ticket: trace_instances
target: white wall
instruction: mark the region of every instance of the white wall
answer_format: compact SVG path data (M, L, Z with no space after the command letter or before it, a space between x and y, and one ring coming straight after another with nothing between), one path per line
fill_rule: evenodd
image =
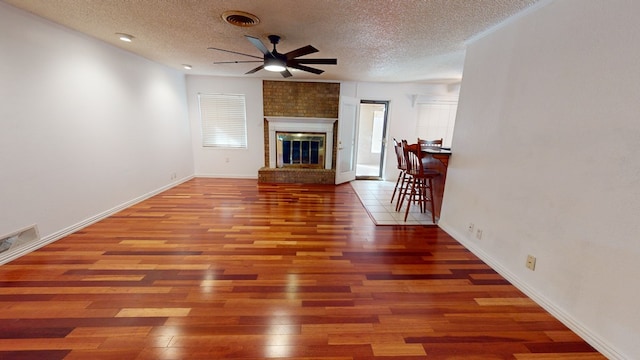
M561 0L553 2L510 23L468 46L453 143L454 153L450 162L440 226L479 255L611 358L640 360L640 308L637 301L640 296L640 220L640 158L636 154L640 141L640 70L639 23L640 1ZM533 272L524 267L527 254L537 256L537 266ZM482 240L478 239L466 229L470 223L483 230Z
M0 2L0 129L0 236L36 223L42 237L52 240L94 219L101 214L192 175L193 167L184 75L86 36L43 20Z
M187 79L187 94L192 136L192 147L196 176L203 176L235 178L257 178L259 169L265 165L264 148L262 80L254 78L201 76L189 75ZM248 144L247 149L219 149L202 146L202 136L198 97L199 93L206 93L245 94Z

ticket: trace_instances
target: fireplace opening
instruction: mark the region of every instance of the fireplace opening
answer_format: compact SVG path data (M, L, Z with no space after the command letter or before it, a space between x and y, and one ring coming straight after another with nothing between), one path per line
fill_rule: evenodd
M325 160L325 151L326 133L306 133L280 132L276 131L276 167L280 168L285 167L314 168L324 168Z

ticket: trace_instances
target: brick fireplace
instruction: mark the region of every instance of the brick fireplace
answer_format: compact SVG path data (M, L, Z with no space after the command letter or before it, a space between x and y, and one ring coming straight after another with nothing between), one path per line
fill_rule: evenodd
M335 184L334 147L334 129L337 119L333 118L276 117L265 117L266 136L265 141L265 154L268 165L259 170L258 182L271 183L300 183ZM282 152L278 154L279 135L284 133L312 138L321 136L324 141L322 155L322 163L318 162L315 166L310 166L301 160L299 164L288 164L291 166L285 166ZM313 146L309 144L309 150Z
M265 81L263 83L264 133L264 146L265 166L259 170L258 181L264 183L300 183L335 184L335 143L336 139L340 84L335 83L273 81ZM289 144L279 144L283 148L287 146L290 163L285 164L284 155L286 151L282 149L281 159L278 154L278 142L282 134L290 134ZM322 152L319 151L320 144L317 138L321 136L324 142ZM310 164L318 159L317 164Z
M281 164L285 161L278 159L278 146L279 141L278 137L278 133L297 134L313 138L313 134L320 135L324 138L323 150L323 162L318 168L331 169L333 156L333 124L338 119L332 118L311 118L289 117L266 117L269 133L268 138L269 168L281 168L286 166L279 166L279 161Z

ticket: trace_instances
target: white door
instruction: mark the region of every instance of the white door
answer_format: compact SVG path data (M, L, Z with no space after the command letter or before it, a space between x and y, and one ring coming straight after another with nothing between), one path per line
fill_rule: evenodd
M350 181L355 180L356 174L356 151L357 125L359 100L351 97L341 96L340 103L338 125L338 133L337 137L338 141L336 159L337 164L336 171L335 183L339 184Z

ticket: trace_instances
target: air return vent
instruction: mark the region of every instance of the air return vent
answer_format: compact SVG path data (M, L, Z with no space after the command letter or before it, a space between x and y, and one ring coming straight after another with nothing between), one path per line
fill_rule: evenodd
M0 240L0 253L4 253L14 248L22 247L21 246L39 239L38 231L35 225L33 226L22 229L1 237Z
M257 16L252 14L240 11L232 10L231 11L227 11L222 14L222 19L226 22L232 25L243 27L249 27L257 25L260 21Z

